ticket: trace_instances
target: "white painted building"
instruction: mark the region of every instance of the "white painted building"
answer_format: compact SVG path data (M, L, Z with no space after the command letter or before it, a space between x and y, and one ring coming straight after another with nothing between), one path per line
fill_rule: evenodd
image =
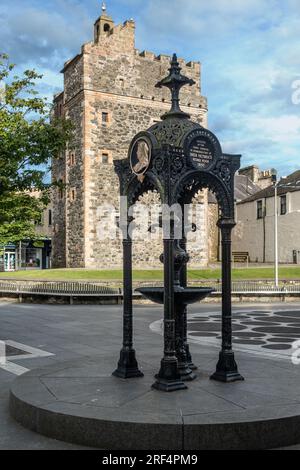
M236 215L237 225L234 230L233 237L233 252L249 252L249 257L251 262L270 263L274 263L275 241L275 200L274 195L275 191L273 186L270 186L240 202L236 206ZM278 237L279 263L296 263L300 264L300 169L286 178L281 180L278 185Z

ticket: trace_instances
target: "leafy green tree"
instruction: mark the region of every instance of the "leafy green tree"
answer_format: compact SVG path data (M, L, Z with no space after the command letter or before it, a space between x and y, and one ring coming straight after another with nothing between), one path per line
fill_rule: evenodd
M21 77L14 75L15 64L11 64L6 54L0 54L0 244L34 237L34 221L39 220L43 209L49 200L51 186L60 184L56 182L46 183L45 177L50 168L51 158L57 158L65 148L72 135L72 124L66 119L54 117L46 99L39 96L36 87L37 81L43 77L33 70L26 70ZM38 190L40 197L35 197Z

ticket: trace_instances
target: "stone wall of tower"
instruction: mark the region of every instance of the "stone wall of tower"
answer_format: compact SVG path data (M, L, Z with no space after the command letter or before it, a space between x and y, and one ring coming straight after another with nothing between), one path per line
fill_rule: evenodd
M85 267L84 248L84 176L84 124L83 61L82 56L78 56L68 63L64 75L64 91L55 102L55 112L71 120L74 127L73 137L66 151L59 160L54 159L52 163L52 178L57 181L62 181L64 185L63 191L56 189L53 198L54 206L53 219L54 223L53 246L53 267ZM71 162L71 155L75 157Z
M168 90L155 88L155 84L167 75L170 61L170 57L162 55L157 57L151 52L140 52L135 49L135 25L133 21L127 21L123 25L115 26L111 34L100 36L99 41L85 44L77 57L66 64L64 71L65 76L64 107L66 115L71 118L75 126L74 139L65 159L67 188L65 196L66 232L65 238L66 252L66 266L73 267L106 268L121 267L122 261L121 240L99 240L99 229L103 221L103 211L101 207L108 203L119 209L119 183L113 169L113 160L127 157L128 148L131 140L137 132L145 130L170 109L170 94ZM192 119L206 127L207 121L207 100L201 96L200 83L201 76L200 63L196 62L186 63L179 59L183 74L195 79L196 85L192 87L183 87L181 95L182 110L190 113ZM134 263L137 267L159 266L158 258L162 250L161 242L155 242L154 246L147 248L142 240L135 243ZM191 260L197 265L208 263L208 248ZM207 192L198 197L207 212ZM207 223L202 228L204 240L208 238ZM75 153L75 165L70 163L70 152ZM145 195L144 201L155 200L156 196ZM105 121L101 113L106 115ZM76 197L72 200L75 191Z
M67 104L68 116L75 125L76 130L71 145L66 154L66 193L65 197L66 201L66 241L67 263L68 267L85 267L85 242L84 231L85 209L85 167L83 147L84 143L84 136L83 132L84 122L84 110L83 106L84 98L80 94L69 103ZM74 157L74 163L71 161Z
M52 251L52 267L57 268L66 267L66 220L64 191L54 187L52 193L53 215ZM65 182L66 176L66 166L65 155L62 154L52 160L52 180L58 182ZM55 117L63 116L64 94L62 93L54 98L54 113Z

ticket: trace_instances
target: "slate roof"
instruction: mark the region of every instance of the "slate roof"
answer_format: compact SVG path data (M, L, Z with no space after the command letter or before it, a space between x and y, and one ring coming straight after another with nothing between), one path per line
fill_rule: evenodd
M283 195L289 192L293 192L300 191L300 169L285 178L281 179L278 185L278 195ZM238 202L240 204L251 202L261 199L270 197L274 197L275 190L273 185L272 185ZM288 185L292 185L289 189ZM296 184L299 187L295 187Z
M259 186L252 181L248 176L236 174L235 177L235 200L238 202L250 197L254 195L258 192L260 191L260 186Z

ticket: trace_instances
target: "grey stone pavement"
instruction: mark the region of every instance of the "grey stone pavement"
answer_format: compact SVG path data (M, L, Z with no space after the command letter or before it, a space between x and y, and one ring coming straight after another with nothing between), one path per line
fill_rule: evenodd
M81 449L85 448L49 439L24 429L11 418L8 411L8 399L9 389L16 376L28 370L65 361L88 358L95 356L113 354L117 363L121 342L122 320L122 306L60 306L21 304L0 302L0 340L7 343L8 364L0 366L0 449L50 449L54 450L65 449ZM274 321L266 322L266 325L260 325L258 318L265 311L268 319L273 309L277 314L281 328L288 328L286 334L280 334L272 330L267 339L269 344L272 334L280 336L285 340L299 339L297 328L299 324L291 318L299 320L295 312L300 312L300 304L265 304L254 305L238 304L234 306L235 317L240 316L244 323L252 320L250 312L254 312L254 322L258 324L246 329L238 327L237 334L246 333L247 343L236 343L237 357L241 354L261 356L267 365L269 360L278 361L279 368L284 368L286 363L291 367L290 359L286 355L286 350L261 349L266 344L249 344L251 340L255 343L255 328L267 328L269 323L274 329ZM158 352L158 359L162 354L162 340L160 328L162 313L161 307L136 305L135 310L135 347L138 353L152 349ZM213 342L208 341L207 331L211 334L215 331L216 313L221 306L214 304L198 304L190 308L191 320L198 324L194 329L196 334L192 344L192 351L199 352L201 347L201 335L203 335L204 345L212 353L212 373L218 356L219 342L214 333ZM198 328L207 316L212 318L213 327ZM293 312L294 317L286 316L284 312ZM278 345L278 336L273 342ZM300 450L300 445L291 448Z

